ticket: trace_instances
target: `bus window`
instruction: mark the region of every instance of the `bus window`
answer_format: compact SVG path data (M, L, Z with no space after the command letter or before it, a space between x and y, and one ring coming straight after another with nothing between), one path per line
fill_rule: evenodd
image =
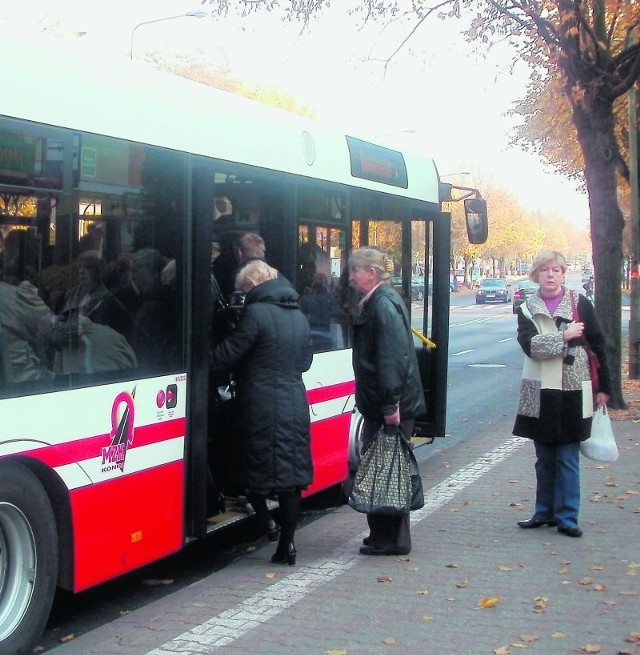
M13 211L3 213L2 225L3 245L3 348L12 367L1 393L23 393L46 386L53 389L132 377L184 370L183 299L181 276L184 269L184 155L105 137L67 133L64 139L42 137L43 147L33 147L40 171L63 171L43 160L43 148L47 157L62 157L59 148L80 153L74 160L73 178L65 183L71 195L36 194L16 189ZM53 150L51 143L63 144Z
M239 266L249 258L263 258L287 277L287 257L283 248L283 195L281 183L268 176L256 176L254 172L243 172L239 166L237 172L216 172L213 179L211 216L213 220L212 271L226 301L230 301L235 288L235 275ZM253 235L246 239L245 235Z
M345 223L345 196L310 187L301 187L299 194L298 215L298 263L296 277L296 287L300 295L300 307L310 322L313 351L317 353L345 348L348 332L347 317L341 308L340 278L346 269L345 255L346 231L334 223Z

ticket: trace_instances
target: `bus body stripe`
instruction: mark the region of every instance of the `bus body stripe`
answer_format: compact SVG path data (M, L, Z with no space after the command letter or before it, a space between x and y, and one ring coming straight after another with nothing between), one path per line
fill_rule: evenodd
M49 445L39 448L23 451L19 454L39 460L53 468L60 467L96 457L101 451L104 446L110 443L110 434L104 434L59 444ZM134 439L130 450L139 447L161 442L178 437L184 437L186 433L186 421L183 417L156 424L134 427Z
M353 380L342 383L315 388L307 390L307 398L310 405L346 396L353 395L355 392L355 381Z

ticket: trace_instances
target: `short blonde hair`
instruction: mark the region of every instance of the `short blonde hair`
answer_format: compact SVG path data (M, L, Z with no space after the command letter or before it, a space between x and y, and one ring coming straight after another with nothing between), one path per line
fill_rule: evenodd
M365 247L353 251L349 258L349 267L373 268L377 273L379 280L386 283L390 283L394 268L392 260L386 255L377 249Z
M235 284L235 289L240 290L249 283L255 286L278 277L278 271L270 266L265 262L261 260L252 260L241 268L236 277Z
M551 261L557 261L562 270L563 274L567 272L567 267L566 260L563 254L558 251L547 249L538 254L533 263L530 271L529 276L532 281L536 282L541 270L545 264Z

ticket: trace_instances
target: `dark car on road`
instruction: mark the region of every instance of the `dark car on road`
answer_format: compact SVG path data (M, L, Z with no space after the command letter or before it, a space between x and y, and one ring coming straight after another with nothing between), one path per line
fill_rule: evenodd
M490 278L482 280L477 291L475 300L476 304L482 304L486 302L501 302L506 304L511 302L511 289L505 278Z
M414 276L411 280L411 301L420 301L424 299L424 277L418 276ZM396 275L393 279L394 288L402 295L402 277Z
M516 288L513 294L513 299L512 303L513 309L513 314L517 313L518 308L526 299L529 296L536 292L539 286L538 284L530 280L523 280L517 283Z

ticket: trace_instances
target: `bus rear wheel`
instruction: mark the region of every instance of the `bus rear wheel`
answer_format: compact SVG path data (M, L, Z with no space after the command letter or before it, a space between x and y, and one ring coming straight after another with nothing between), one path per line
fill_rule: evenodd
M18 464L0 465L0 655L27 655L31 653L43 631L50 612L56 588L58 567L58 541L54 516L48 496L38 478L27 468Z

